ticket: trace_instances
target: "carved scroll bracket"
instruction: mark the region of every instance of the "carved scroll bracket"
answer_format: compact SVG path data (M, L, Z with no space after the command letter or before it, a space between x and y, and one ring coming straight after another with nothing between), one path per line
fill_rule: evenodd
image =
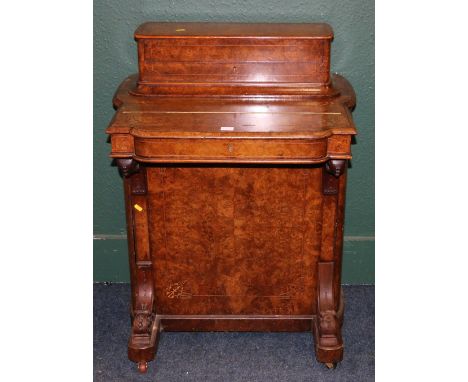
M128 355L131 360L138 363L138 367L141 372L146 372L147 366L147 362L154 359L158 342L160 328L160 324L155 315L153 282L152 275L152 265L150 261L136 261L136 272L137 284L135 296L135 302L132 311L132 329L128 347Z
M346 166L346 160L342 159L331 159L325 163L325 168L327 172L333 175L338 178L339 176L343 174Z
M114 160L118 167L120 172L123 177L130 180L131 190L132 195L145 195L147 192L146 176L146 172L144 166L140 166L138 162L133 159L129 158L118 158Z
M117 166L122 176L127 177L134 173L138 172L139 170L139 166L138 162L131 158L117 158L115 159L114 159Z
M338 313L335 309L336 303L335 299L340 297L334 294L333 282L334 278L334 262L318 262L317 318L314 322L314 331L316 355L318 361L328 363L335 363L341 361L343 354L343 343L341 334L342 312L342 308L341 303Z
M153 316L154 304L154 296L152 274L152 266L151 262L137 262L137 281L138 281L135 298L135 305L133 311L134 318L133 319L133 332L140 334L149 333L150 328Z
M325 163L322 180L323 186L323 195L338 195L339 177L345 172L347 161L343 159L331 159Z

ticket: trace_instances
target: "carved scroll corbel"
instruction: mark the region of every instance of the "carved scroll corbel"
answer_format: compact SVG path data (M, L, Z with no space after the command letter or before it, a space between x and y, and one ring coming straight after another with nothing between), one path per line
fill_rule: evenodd
M128 355L130 360L138 363L138 368L140 372L146 372L147 368L147 363L155 358L156 350L158 343L160 327L160 323L155 314L153 282L152 273L152 261L140 261L136 260L136 272L137 282L134 306L132 310L132 328L128 346Z
M322 184L323 182L323 195L334 195L338 194L339 182L339 177L344 173L346 169L347 161L343 159L331 159L325 163L323 171Z
M134 305L132 311L132 329L128 347L128 355L130 360L138 363L138 368L140 372L146 372L147 368L147 363L155 358L156 350L158 344L160 325L155 313L155 299L153 286L152 261L141 259L141 257L148 258L149 253L145 253L141 254L137 253L136 266L136 288Z
M342 159L331 159L325 163L325 168L327 172L333 175L338 178L340 175L344 173L345 166L346 164L346 160Z
M127 177L134 173L138 172L139 170L139 166L138 162L131 158L117 158L115 159L114 159L116 164L119 169L119 170L123 177Z
M133 159L129 158L118 158L114 160L118 167L121 174L125 179L129 180L132 194L135 195L145 195L147 191L146 180L146 173L145 168L141 166L138 162Z
M342 311L342 304L336 304L335 299L340 297L334 294L333 282L334 278L334 262L318 262L318 269L317 307L317 315L314 324L314 331L316 355L319 362L330 363L335 363L341 361L343 354L343 343L341 333ZM341 306L338 312L334 309L337 305Z
M135 295L135 304L133 312L132 311L133 319L132 332L135 334L150 334L151 326L154 316L154 296L152 274L152 265L150 261L137 261L137 281L138 279Z

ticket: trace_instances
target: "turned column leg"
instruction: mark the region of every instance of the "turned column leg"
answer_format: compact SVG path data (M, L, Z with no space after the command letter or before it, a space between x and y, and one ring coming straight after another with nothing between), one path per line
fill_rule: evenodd
M147 196L146 169L131 159L117 159L116 162L122 174L124 180L129 248L129 255L132 289L132 303L131 310L132 326L130 338L128 344L128 356L130 360L138 363L138 371L147 372L148 362L154 359L156 354L160 327L159 321L156 317L154 298L153 265L150 247L148 224L148 211Z
M345 176L347 162L343 160L330 160L325 165L323 171L323 208L321 253L320 260L317 265L317 286L316 317L313 324L316 357L319 362L325 363L328 367L332 367L343 358L343 342L341 334L341 329L343 313L343 301L341 287L341 257L343 234L344 201L345 185L346 181Z

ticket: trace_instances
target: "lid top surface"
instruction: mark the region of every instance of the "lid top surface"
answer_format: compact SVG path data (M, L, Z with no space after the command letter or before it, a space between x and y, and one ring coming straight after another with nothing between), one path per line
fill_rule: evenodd
M339 102L287 101L253 102L224 99L209 99L157 97L149 99L145 97L130 97L134 102L127 103L120 107L109 132L115 132L121 128L132 130L132 134L140 137L188 135L205 135L235 136L239 135L266 136L280 135L292 138L298 136L302 137L317 138L328 136L332 133L345 134L355 134L354 126L350 119L346 107Z
M323 23L220 23L204 23L182 22L178 23L170 22L148 22L139 26L135 32L135 39L148 38L175 38L179 37L188 38L201 38L205 37L218 38L241 38L245 37L268 38L290 38L313 39L329 39L333 38L333 31L329 24Z

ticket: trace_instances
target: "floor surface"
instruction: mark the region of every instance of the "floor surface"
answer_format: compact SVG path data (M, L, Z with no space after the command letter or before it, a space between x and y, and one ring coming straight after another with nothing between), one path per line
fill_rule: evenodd
M150 363L147 374L138 374L136 364L127 359L127 344L130 327L129 311L130 291L129 284L94 284L94 381L146 381L161 382L210 381L251 382L351 381L356 382L374 381L374 286L344 286L345 302L345 314L343 328L343 336L345 344L344 360L332 371L315 361L312 335L308 333L185 333L163 332L160 339L156 361Z

